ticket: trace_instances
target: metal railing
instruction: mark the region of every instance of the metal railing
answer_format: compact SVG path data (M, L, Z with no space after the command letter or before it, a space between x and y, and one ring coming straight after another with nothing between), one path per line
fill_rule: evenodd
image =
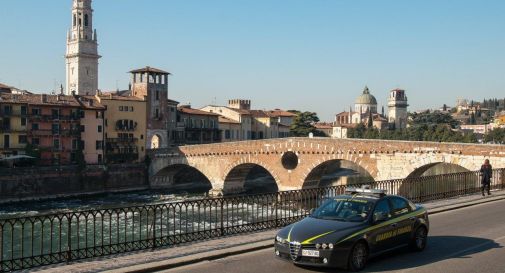
M236 196L137 206L36 215L36 216L0 219L0 272L6 272L71 261L139 250L157 248L241 233L281 227L306 217L311 209L319 205L324 198L341 194L345 191L345 186L306 189L266 194ZM479 192L481 185L479 171L423 177L400 179L366 183L374 188L386 189L389 193L402 195L416 202L422 202L453 197ZM505 169L495 169L491 183L491 189L505 189Z

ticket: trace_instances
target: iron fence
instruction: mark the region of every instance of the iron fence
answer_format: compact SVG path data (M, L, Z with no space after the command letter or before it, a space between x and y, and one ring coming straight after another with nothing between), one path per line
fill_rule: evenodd
M201 240L242 233L281 227L302 219L325 198L344 193L345 186L307 189L266 194L236 196L137 206L71 212L4 219L0 219L0 273L71 261L139 250L170 246ZM363 183L379 189L385 189L391 194L402 195L416 202L422 202L470 194L480 191L480 172L465 172L451 174ZM492 189L505 189L505 169L495 169L491 184Z

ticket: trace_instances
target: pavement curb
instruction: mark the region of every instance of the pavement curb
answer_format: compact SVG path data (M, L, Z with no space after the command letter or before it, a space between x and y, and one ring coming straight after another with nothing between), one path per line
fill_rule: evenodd
M171 261L164 261L141 264L124 268L105 271L103 273L142 273L155 272L161 270L166 270L206 261L210 261L255 251L269 248L273 246L273 239L268 239L270 240L259 241L247 247L241 246L237 246L225 249L213 251L212 252L216 254L208 255L196 254L184 257L176 258Z
M170 260L141 264L124 268L111 270L104 272L111 273L142 273L155 272L157 271L171 269L205 261L210 261L255 251L269 248L273 246L273 239L269 239L250 244L231 247L230 248L212 251L213 255L205 255L206 252L199 254L195 254L184 257L176 258ZM464 202L457 204L437 207L429 210L429 215L437 214L445 212L482 204L498 201L505 200L505 194L501 195L498 195L494 197Z

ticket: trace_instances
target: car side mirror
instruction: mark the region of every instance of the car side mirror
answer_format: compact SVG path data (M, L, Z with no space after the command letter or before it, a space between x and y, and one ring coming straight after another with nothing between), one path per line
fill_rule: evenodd
M375 214L374 212L374 216L373 218L374 222L381 222L387 220L387 214L383 212L376 212Z

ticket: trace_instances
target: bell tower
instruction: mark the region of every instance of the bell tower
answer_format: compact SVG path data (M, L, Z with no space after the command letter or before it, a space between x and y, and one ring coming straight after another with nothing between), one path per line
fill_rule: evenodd
M98 85L98 59L102 57L98 55L98 46L96 29L93 29L93 17L92 0L73 0L71 24L71 27L67 34L66 67L66 94L70 95L74 90L76 94L83 95L95 95Z

